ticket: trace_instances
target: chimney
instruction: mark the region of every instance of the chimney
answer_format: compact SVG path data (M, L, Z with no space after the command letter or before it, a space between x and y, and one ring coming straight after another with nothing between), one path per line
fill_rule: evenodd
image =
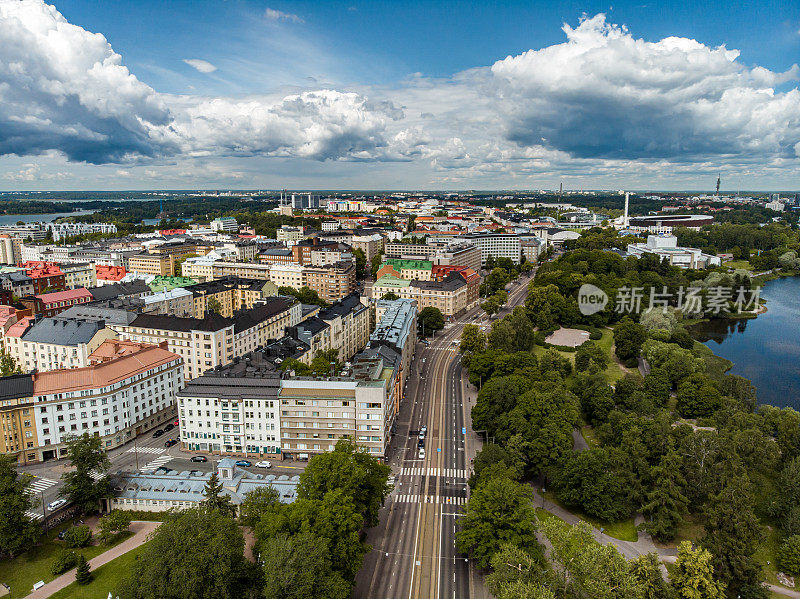
M629 192L625 192L625 204L624 209L623 226L624 228L628 228L629 224Z

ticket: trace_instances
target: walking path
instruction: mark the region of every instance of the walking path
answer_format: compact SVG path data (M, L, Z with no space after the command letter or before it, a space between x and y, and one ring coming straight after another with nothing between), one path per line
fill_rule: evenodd
M135 521L131 523L130 529L134 534L123 542L89 561L90 568L93 570L134 549L146 542L148 537L161 523L157 522ZM75 568L50 582L28 595L25 599L45 599L75 581Z
M611 537L590 525L594 538L601 543L614 545L626 559L632 559L648 553L656 553L662 562L672 563L676 561L677 549L658 548L654 543L651 536L643 531L639 531L639 540L635 542L625 541ZM535 507L539 507L573 525L579 522L580 518L556 504L542 497L534 486L533 491ZM800 592L776 585L766 584L769 589L778 594L796 599L800 599ZM637 516L636 524L641 524L641 516Z

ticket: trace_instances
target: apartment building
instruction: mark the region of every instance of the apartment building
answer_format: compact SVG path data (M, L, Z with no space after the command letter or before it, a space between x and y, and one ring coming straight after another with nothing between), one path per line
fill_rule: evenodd
M429 307L438 308L445 317L453 316L473 307L477 302L478 297L475 288L479 283L479 276L475 273L470 274L459 272L451 272L440 281L412 281L398 278L390 275L386 275L377 280L372 288L372 298L377 300L389 293L393 293L400 298L415 300L420 310Z
M257 351L244 356L236 363L216 369L188 382L178 394L178 401L183 447L187 450L273 459L291 458L303 460L333 449L339 439L350 438L378 458L383 458L389 441L394 402L393 369L385 366L381 359L360 361L337 376L328 378L294 377L278 370L263 352Z
M284 336L286 329L294 324L293 319L298 313L291 308L297 301L287 298L276 298L247 310L239 311L231 319L215 313L206 313L203 318L182 318L171 316L148 314L140 314L129 324L116 326L121 338L142 343L158 344L166 340L169 350L183 357L186 380L196 378L207 370L232 362L235 358Z
M33 279L27 275L25 270L10 272L0 272L0 285L5 290L10 292L18 297L28 296L34 294L34 286Z
M521 260L522 250L519 236L515 234L503 233L474 233L464 235L463 238L476 244L480 250L481 254L481 263L485 265L490 255L496 258L509 258L515 264L519 264Z
M40 261L28 261L22 264L26 271L27 276L32 279L34 294L41 294L48 291L63 290L66 288L66 280L64 272L56 264Z
M236 277L228 277L223 279L214 280L189 286L184 289L192 295L193 309L193 316L200 319L209 308L209 303L219 308L219 313L223 316L232 317L235 312L253 307L257 301L276 296L278 292L277 286L269 280L247 279Z
M433 267L433 262L426 260L390 258L384 261L377 273L377 278L388 275L408 280L431 280L431 275Z
M394 242L387 243L385 255L389 258L415 259L430 260L434 265L453 266L465 266L477 272L481 270L481 250L473 241L449 242L433 242L425 244L413 244Z
M232 232L234 233L238 231L238 223L235 218L231 217L221 217L215 219L211 221L210 226L213 231L222 232Z
M157 346L109 340L99 346L90 356L89 364L85 367L33 373L34 419L38 444L35 450L37 460L45 461L66 455L66 441L70 436L87 433L101 438L103 448L109 449L119 446L144 431L174 418L176 413L175 395L183 383L183 365L180 357L166 349L166 343Z
M309 346L309 351L303 358L308 364L319 351L338 350L339 361L348 361L368 344L370 332L370 320L369 309L362 303L359 295L354 293L335 303L315 316L305 319L290 331L291 336Z
M116 333L101 321L92 321L64 318L56 316L51 318L31 319L22 319L6 332L6 349L25 372L35 370L42 372L60 369L73 369L88 366L90 354L105 341L116 338Z
M0 378L0 453L16 455L20 463L35 462L37 457L36 450L39 444L34 418L35 412L33 396L33 377L29 374L19 374Z
M276 232L276 237L277 241L290 245L304 239L305 236L303 227L297 227L286 225L282 225Z
M160 292L141 298L144 312L152 314L172 315L179 317L191 317L195 315L193 299L193 294L185 289L180 287L165 291Z
M84 288L60 291L21 298L20 302L28 308L32 310L33 314L48 317L54 316L62 312L75 305L87 303L93 301L93 296L88 290Z
M167 276L174 276L174 259L173 255L166 253L162 254L148 253L141 253L130 257L128 260L127 270L141 274Z
M53 241L58 242L67 237L72 236L95 233L112 234L117 232L117 227L112 223L47 223L47 229L52 231Z
M304 285L317 292L322 299L327 302L335 302L354 292L356 288L356 270L354 262L340 262L336 264L325 266L309 266L304 268Z
M353 235L350 245L352 246L354 250L359 249L363 251L369 264L373 257L381 253L384 248L384 238L379 234L375 233L368 235Z
M74 262L76 263L61 264L60 267L65 276L65 285L67 289L89 288L97 285L97 280L95 267L92 263L86 262Z
M16 264L20 261L21 255L19 248L20 248L20 243L18 239L8 234L0 234L0 264Z

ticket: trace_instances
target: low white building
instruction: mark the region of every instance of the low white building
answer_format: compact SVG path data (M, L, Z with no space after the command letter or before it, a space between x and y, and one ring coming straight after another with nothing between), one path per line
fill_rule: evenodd
M698 249L681 247L677 246L677 238L673 235L648 235L647 242L628 244L627 250L630 255L640 257L645 254L654 254L663 259L667 259L670 264L689 269L702 269L720 265L721 261L719 257L707 254Z

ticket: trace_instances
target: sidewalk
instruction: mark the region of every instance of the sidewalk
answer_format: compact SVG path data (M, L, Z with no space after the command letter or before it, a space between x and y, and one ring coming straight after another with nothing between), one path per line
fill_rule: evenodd
M148 537L161 523L157 522L133 521L129 529L135 534L123 542L89 561L90 568L93 570L142 545ZM45 599L75 581L75 568L50 582L28 595L25 599Z

